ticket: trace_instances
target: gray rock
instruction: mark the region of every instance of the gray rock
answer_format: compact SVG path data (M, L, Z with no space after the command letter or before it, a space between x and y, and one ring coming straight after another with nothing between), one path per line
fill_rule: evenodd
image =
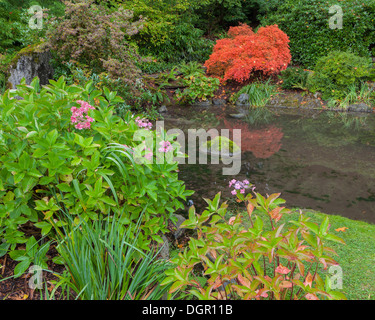
M249 95L245 93L241 94L240 94L236 102L236 105L239 106L248 106L249 104Z
M218 99L213 99L212 101L214 105L223 105L227 103L228 102L224 99L222 99L216 98Z
M230 117L237 119L242 119L246 117L247 113L241 112L242 113L234 114L229 114Z
M8 71L9 73L9 77L8 81L11 85L14 90L16 87L20 83L23 78L25 78L26 84L30 84L34 77L38 77L41 85L49 84L49 80L53 78L53 69L50 63L51 55L50 51L34 51L36 52L31 51L31 52L20 53L18 58L14 61L12 63Z
M164 242L160 250L160 255L162 259L169 260L170 257L169 252L169 243L167 238L163 235L162 234L162 238Z
M355 104L349 105L347 109L348 111L357 112L372 112L372 108L364 103L358 103L360 104Z
M212 105L211 101L209 100L203 100L201 101L197 101L192 104L193 106L200 107L208 107Z
M186 229L180 228L180 227L182 223L186 220L182 215L176 214L174 215L177 217L177 221L175 225L176 227L176 231L174 233L174 237L177 239L182 236L185 230Z
M162 105L158 110L159 113L164 113L168 112L168 110L166 106L164 105Z
M315 92L313 96L315 97L313 98L319 99L317 98L321 98L322 94L319 92Z

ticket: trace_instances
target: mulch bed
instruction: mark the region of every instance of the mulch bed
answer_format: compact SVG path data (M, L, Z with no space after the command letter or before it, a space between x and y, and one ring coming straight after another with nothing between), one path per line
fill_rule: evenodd
M56 283L60 279L52 273L61 274L64 270L64 266L53 263L52 258L57 255L56 249L52 246L46 255L51 259L47 262L50 272L43 271L43 286L42 293L44 297L41 297L41 290L37 289L32 289L29 284L32 274L30 273L25 273L21 276L17 278L13 277L14 273L14 269L18 262L11 259L8 254L0 258L0 300L45 300L45 290L45 285L50 294L54 288ZM61 296L61 289L57 289L53 299L60 300ZM74 293L71 293L71 299L74 299Z

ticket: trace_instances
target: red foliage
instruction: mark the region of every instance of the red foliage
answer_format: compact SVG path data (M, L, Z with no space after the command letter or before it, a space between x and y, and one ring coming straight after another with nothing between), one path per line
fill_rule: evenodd
M251 26L250 28L247 24L242 24L242 23L238 26L234 27L230 27L227 33L230 38L234 38L240 35L254 35L254 31L253 33Z
M254 33L250 27L245 24L235 27L231 27L228 32L229 38L217 40L210 58L205 62L205 66L209 75L219 78L223 83L230 79L242 83L250 78L251 74L255 71L259 71L266 75L277 74L282 70L286 69L291 60L288 36L275 25L260 27L257 33Z
M223 120L225 128L230 130L229 137L234 135L233 129L241 129L241 152L247 152L251 151L256 158L260 159L264 159L268 158L280 150L282 143L283 133L281 129L273 125L269 125L262 128L256 129L251 129L247 123L240 120L228 119L222 116L218 116L218 119Z

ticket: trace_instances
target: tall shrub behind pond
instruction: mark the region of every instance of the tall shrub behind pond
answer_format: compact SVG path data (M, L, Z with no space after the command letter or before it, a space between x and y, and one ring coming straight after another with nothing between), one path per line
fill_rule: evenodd
M325 56L334 50L344 51L349 50L358 55L365 57L370 57L371 53L375 56L375 30L374 26L375 20L375 2L372 0L345 0L341 1L331 0L305 0L297 1L293 0L279 1L273 0L271 1L264 1L261 7L265 10L260 16L261 23L263 26L271 24L277 24L283 32L287 33L290 39L290 48L294 64L298 64L310 69L313 67L319 58ZM341 12L333 10L330 14L329 9L334 5L338 5L342 10L342 29L338 28L330 28L330 20L334 25Z

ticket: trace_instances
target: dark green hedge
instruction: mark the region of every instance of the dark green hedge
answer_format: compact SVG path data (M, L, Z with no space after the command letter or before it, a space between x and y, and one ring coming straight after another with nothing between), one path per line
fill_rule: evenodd
M345 51L349 50L358 55L365 57L369 57L375 54L375 0L293 0L277 1L271 0L262 15L261 20L262 25L278 24L281 30L287 33L291 41L290 45L292 56L292 62L303 66L307 68L312 68L320 57L325 56L330 52L334 50ZM342 8L343 14L343 29L331 29L329 26L329 20L334 14L329 14L329 8L334 5L338 5Z

